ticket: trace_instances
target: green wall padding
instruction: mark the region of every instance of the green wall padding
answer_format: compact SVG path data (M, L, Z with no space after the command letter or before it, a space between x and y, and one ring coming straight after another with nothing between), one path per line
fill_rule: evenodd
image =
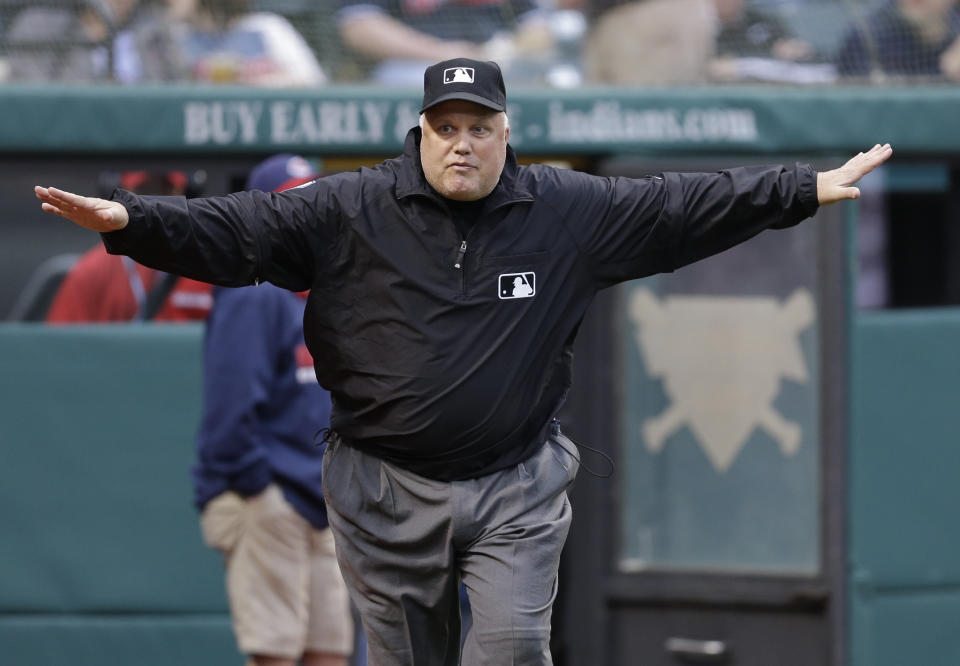
M0 613L192 612L223 613L226 607L220 558L203 545L192 500L189 472L193 457L194 437L201 409L201 327L197 325L124 325L89 327L0 326L0 535Z
M2 653L2 663L12 666L239 666L245 662L235 646L228 616L222 615L172 616L47 617L0 616L0 649Z
M855 318L852 336L851 418L852 436L849 467L850 646L852 666L901 666L905 664L956 666L960 661L956 632L960 619L960 530L955 529L960 501L960 353L960 309L946 308L937 310L899 311L860 314Z

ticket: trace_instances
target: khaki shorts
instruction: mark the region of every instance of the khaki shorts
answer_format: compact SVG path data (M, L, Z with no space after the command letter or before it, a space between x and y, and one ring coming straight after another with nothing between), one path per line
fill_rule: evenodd
M335 558L333 536L330 529L317 530L293 509L278 486L272 484L259 495L245 500L233 491L221 494L207 504L200 518L204 541L225 556L227 591L234 630L239 648L244 654L296 658L307 652L349 655L353 647L353 625L346 588Z

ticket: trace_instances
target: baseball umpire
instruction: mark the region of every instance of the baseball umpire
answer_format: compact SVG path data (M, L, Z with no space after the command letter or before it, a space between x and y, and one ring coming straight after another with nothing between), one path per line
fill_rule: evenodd
M890 145L876 146L834 170L818 173L809 166L736 168L712 174L666 174L642 179L604 178L541 165L519 166L510 145L504 81L496 63L454 58L426 68L420 126L408 132L402 155L369 169L333 175L282 193L243 192L217 198L147 197L116 190L109 201L37 186L43 209L101 233L107 249L159 269L230 287L269 281L294 292L310 289L304 331L320 382L332 395L331 441L324 459L324 493L340 566L364 624L370 664L457 664L460 660L458 582L468 590L474 621L463 647L463 664L549 664L550 611L556 594L559 559L572 516L566 493L579 468L575 447L554 420L570 385L571 350L581 319L596 292L615 283L678 268L727 249L764 230L792 226L815 213L819 205L860 196L853 184L892 155Z

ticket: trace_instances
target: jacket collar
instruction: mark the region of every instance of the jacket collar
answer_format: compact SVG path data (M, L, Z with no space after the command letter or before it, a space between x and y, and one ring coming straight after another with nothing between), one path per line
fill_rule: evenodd
M444 199L426 181L420 159L421 128L415 126L407 134L397 176L396 195L397 199L418 195L428 197L438 201ZM497 185L488 197L486 210L490 211L503 205L534 200L533 195L518 182L519 167L516 154L508 144L504 168Z

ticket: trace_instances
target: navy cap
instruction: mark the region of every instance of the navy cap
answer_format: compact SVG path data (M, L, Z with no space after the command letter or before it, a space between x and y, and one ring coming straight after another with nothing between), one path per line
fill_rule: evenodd
M432 65L424 71L424 94L421 113L435 105L448 100L464 100L476 103L497 111L504 111L506 107L506 96L504 80L499 66L493 61L479 61L467 58L455 58Z
M276 191L281 191L316 180L320 175L317 168L306 159L298 155L290 154L277 154L266 159L253 168L248 177L245 190L259 190L267 192Z

